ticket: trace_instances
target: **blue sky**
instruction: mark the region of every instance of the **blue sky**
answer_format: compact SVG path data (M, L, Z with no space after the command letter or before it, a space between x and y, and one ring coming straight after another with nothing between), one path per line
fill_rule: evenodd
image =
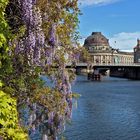
M140 38L140 0L79 0L81 3L80 9L83 14L79 19L80 21L80 26L79 24L80 29L80 33L83 38L80 43L83 43L85 38L91 34L92 32L97 31L102 32L110 41L110 45L115 48L119 48L121 50L132 50L135 45L136 47L137 39L138 38Z

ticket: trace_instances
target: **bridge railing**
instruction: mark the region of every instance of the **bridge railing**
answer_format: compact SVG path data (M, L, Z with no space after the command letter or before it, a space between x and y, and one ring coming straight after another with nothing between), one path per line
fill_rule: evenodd
M92 63L76 63L75 66L82 67L95 66L140 66L140 63L136 63L126 64L122 64L124 63L118 64L112 63L106 64ZM68 63L67 66L72 66L72 63Z

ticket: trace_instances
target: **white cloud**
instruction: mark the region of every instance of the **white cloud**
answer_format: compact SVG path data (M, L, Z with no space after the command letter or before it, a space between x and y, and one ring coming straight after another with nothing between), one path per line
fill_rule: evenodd
M119 33L114 35L109 39L111 41L109 41L111 46L114 48L119 48L121 50L129 51L133 51L133 49L136 45L137 43L137 39L140 38L140 32L126 33L128 32L121 32L123 33Z
M105 5L113 3L118 1L120 0L79 0L79 3L83 4L81 5L83 6L96 5Z

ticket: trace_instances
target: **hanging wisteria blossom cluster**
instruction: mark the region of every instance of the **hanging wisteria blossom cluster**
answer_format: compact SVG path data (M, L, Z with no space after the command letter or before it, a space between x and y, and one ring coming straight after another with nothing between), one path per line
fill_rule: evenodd
M36 6L36 1L34 0L19 0L19 5L20 3L22 14L21 12L22 18L22 19L26 27L26 32L24 40L24 53L25 53L28 60L29 64L33 64L40 65L41 63L41 51L43 50L42 48L44 45L45 38L44 34L42 30L42 20L41 13L40 9Z

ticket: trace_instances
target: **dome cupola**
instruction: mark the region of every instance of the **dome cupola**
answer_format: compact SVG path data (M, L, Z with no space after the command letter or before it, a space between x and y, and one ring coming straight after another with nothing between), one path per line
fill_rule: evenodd
M88 37L87 38L85 41L84 46L109 46L109 41L104 35L103 36L101 32L92 32L92 35Z
M109 46L109 41L104 35L103 36L101 32L92 32L92 34L88 37L87 38L86 40L85 38L84 47L87 49L91 52L96 51L110 51L111 49L110 44Z

